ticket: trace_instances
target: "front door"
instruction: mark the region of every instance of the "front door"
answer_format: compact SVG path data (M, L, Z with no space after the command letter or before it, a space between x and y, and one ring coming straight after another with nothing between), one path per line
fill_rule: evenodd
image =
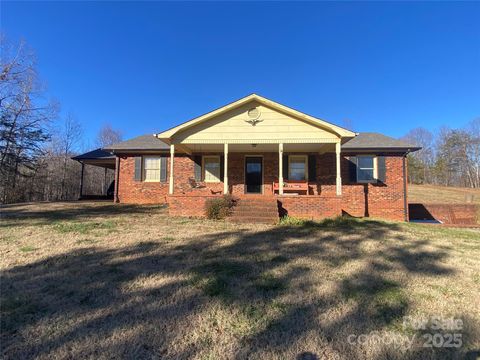
M245 159L245 193L262 193L263 177L263 164L262 157L247 156Z

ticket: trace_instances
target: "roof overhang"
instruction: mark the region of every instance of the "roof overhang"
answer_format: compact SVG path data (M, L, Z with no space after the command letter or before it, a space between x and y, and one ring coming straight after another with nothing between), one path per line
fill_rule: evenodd
M77 161L81 163L100 167L109 168L115 168L115 156L110 151L100 148L73 157L70 159Z
M115 167L115 159L114 157L112 158L85 158L79 159L71 158L83 164L95 166L105 168L114 169Z
M417 151L421 149L421 147L410 147L406 148L402 147L370 147L348 148L342 147L341 149L342 153L404 153L406 154Z
M112 153L116 155L120 155L139 154L158 154L169 153L170 151L171 150L159 149L120 149L118 150L112 150Z

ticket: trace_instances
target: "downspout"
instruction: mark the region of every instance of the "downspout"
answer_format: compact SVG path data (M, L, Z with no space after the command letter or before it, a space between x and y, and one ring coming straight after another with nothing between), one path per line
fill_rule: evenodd
M407 178L406 159L409 152L408 150L404 155L403 158L403 177L404 197L404 221L407 222L408 222L408 211L407 192Z

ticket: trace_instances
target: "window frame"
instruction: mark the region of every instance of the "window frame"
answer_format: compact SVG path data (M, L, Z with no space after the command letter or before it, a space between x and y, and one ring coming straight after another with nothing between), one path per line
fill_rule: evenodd
M374 183L378 181L378 171L377 160L377 156L372 154L365 154L361 155L356 155L357 160L356 169L356 179L357 183ZM372 158L372 164L373 168L362 168L364 169L373 170L373 178L368 180L360 180L359 177L359 170L361 170L358 159L363 157L364 158Z
M289 155L288 156L288 180L295 181L309 181L308 175L309 171L308 160L309 162L308 155L304 154L291 154ZM291 158L304 158L305 160L304 176L304 180L291 180L291 165L292 163Z
M142 156L142 180L145 182L161 182L161 156L151 155L145 155L147 156ZM146 171L149 170L155 170L153 169L147 169L146 166L146 160L148 159L157 159L158 161L158 180L156 179L147 179L146 176Z
M220 183L222 174L221 173L221 162L220 155L205 155L203 156L202 157L202 180L207 183ZM205 163L207 158L214 158L218 160L219 167L219 171L218 178L213 180L207 180L206 175L206 170Z

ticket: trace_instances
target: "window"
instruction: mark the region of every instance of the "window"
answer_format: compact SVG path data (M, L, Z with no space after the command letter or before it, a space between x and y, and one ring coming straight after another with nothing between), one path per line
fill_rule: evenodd
M220 157L218 156L207 156L203 158L204 164L204 181L207 182L220 182Z
M160 180L160 157L144 157L144 181L149 182L159 182Z
M357 156L357 182L372 182L376 179L375 168L375 156Z
M289 180L307 180L307 156L301 155L299 156L289 156Z

